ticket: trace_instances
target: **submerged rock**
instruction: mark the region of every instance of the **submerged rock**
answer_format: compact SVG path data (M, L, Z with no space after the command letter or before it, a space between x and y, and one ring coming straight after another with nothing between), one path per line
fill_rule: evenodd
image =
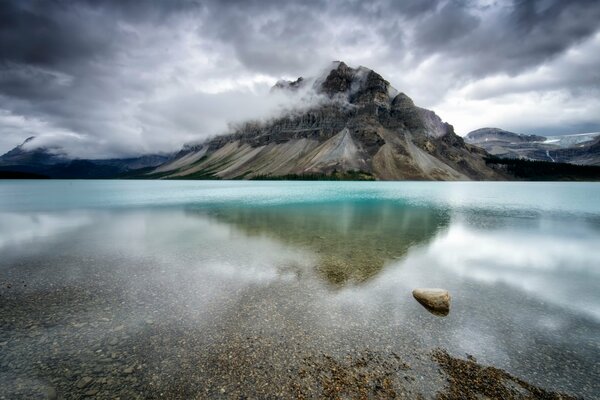
M82 389L86 387L92 383L94 379L88 376L85 376L78 381L76 385L78 389Z
M440 315L443 316L448 315L450 308L450 296L447 290L435 288L418 288L413 290L412 294L415 299L429 311L436 315Z
M47 387L45 390L45 395L47 400L54 400L58 398L56 389L53 387Z

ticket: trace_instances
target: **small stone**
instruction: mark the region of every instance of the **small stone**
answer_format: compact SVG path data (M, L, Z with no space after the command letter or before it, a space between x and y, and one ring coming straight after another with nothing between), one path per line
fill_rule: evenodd
M416 288L412 293L415 299L429 311L436 315L444 316L448 315L450 308L450 296L447 290L435 288Z
M134 370L134 368L132 367L128 367L123 370L124 375L125 374L132 374Z
M84 395L89 397L94 396L98 393L98 390L96 389L92 389L87 391L84 393Z
M77 388L82 389L86 387L90 384L91 384L93 380L91 377L87 377L87 376L82 378L76 383Z
M49 400L53 400L57 399L57 393L55 388L53 387L49 387L47 388L46 389L46 399Z

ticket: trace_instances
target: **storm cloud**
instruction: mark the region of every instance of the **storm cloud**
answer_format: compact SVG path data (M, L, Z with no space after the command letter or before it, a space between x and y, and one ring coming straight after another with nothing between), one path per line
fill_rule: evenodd
M140 1L128 0L4 0L0 2L0 153L8 150L30 136L37 136L40 143L62 146L75 157L108 157L175 151L185 144L227 131L232 122L267 116L277 106L268 89L279 79L313 75L334 60L343 60L353 66L363 65L375 70L423 106L434 110L461 133L484 126L496 126L523 133L561 134L600 130L600 3L594 0L492 1L445 1L439 0L375 1L371 2L310 0L299 2L264 0L233 1L189 0Z

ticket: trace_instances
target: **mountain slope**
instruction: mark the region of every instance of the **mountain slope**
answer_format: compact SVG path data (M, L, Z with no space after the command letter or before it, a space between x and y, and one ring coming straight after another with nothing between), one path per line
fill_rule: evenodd
M416 106L408 96L398 92L376 72L363 67L351 68L342 62L336 62L324 75L315 78L301 79L291 82L279 81L272 91L282 91L305 101L308 96L312 105L292 109L278 117L266 122L248 122L230 134L216 137L203 143L185 148L175 159L149 173L147 177L174 178L254 179L312 175L350 177L359 176L383 180L444 180L505 179L506 176L486 165L483 159L487 152L468 144L455 134L452 126L443 122L434 112Z
M588 165L600 165L600 133L593 133L557 136L547 136L527 135L510 132L497 128L482 128L468 133L465 137L466 142L482 148L493 155L505 158L518 158L539 161L544 161Z

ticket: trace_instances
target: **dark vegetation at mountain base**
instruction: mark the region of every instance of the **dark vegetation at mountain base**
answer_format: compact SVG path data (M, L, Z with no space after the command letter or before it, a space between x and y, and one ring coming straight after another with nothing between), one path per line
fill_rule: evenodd
M266 180L277 181L285 180L294 181L376 181L375 177L370 172L350 170L352 171L334 171L330 174L322 173L289 174L283 175L258 175L250 177L249 180L266 181ZM203 170L188 175L172 177L174 176L165 177L165 179L172 180L221 180L221 178L210 171ZM245 175L237 177L233 180L242 180L247 179ZM132 172L132 177L137 178ZM121 176L122 179L128 176Z
M117 177L121 172L120 168L110 165L106 165L98 164L94 162L86 160L73 160L68 162L51 165L12 165L0 166L0 171L10 171L33 175L38 175L41 177L56 179L109 179Z
M152 172L156 167L145 167L143 168L135 169L123 172L113 178L118 179L142 180L160 179L164 175L168 174L159 174L155 172L153 176L149 176L148 173Z
M34 173L18 171L4 170L0 170L0 179L49 179L49 177L45 175Z
M349 171L340 172L336 171L330 174L326 174L322 173L318 174L289 174L280 176L260 175L252 177L251 180L285 180L308 181L376 181L375 177L370 173L363 171L356 171L353 170Z
M589 181L591 180L596 181L600 180L600 166L588 166L564 163L558 163L543 161L536 161L520 159L501 158L490 156L485 158L486 164L498 169L503 170L507 173L519 179L535 181Z

